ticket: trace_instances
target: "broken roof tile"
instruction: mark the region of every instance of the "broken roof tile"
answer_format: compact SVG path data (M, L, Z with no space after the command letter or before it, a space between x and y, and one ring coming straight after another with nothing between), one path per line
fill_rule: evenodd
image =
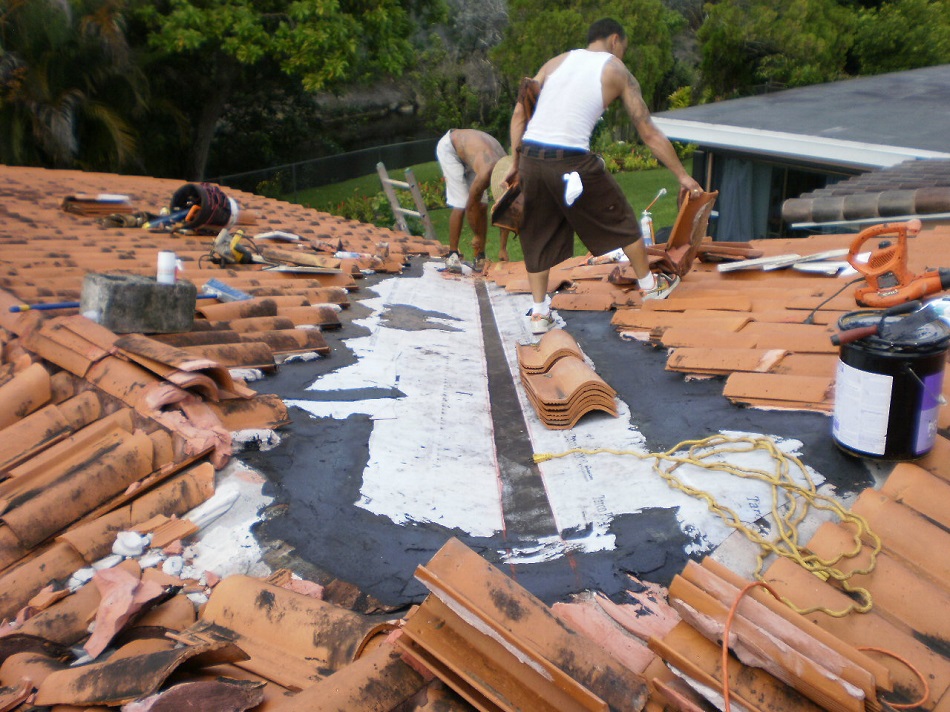
M246 651L249 658L236 664L290 689L304 689L351 662L367 636L373 633L376 624L373 620L331 604L246 576L230 576L217 585L203 610L196 630L203 630L211 626Z
M432 595L464 613L469 626L477 620L482 623L467 635L485 635L487 625L510 642L518 641L611 705L619 709L639 708L645 703L646 687L640 676L620 665L591 640L579 635L557 619L549 609L515 582L455 538L449 540L425 566L417 568L417 576L430 590ZM503 673L503 669L493 668L495 674Z
M106 661L73 667L50 674L37 692L36 704L46 706L60 704L86 705L99 704L118 706L155 693L166 679L179 667L186 664L200 665L202 657L216 657L219 662L224 658L236 659L241 657L240 651L226 643L203 643L173 647L171 642L142 640L129 643Z

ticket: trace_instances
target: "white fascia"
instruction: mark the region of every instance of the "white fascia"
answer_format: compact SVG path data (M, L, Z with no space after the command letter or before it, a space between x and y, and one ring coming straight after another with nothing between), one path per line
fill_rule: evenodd
M655 124L672 140L706 146L774 156L807 160L820 163L861 168L887 167L912 159L950 158L950 153L946 153L902 147L880 145L797 134L659 117L653 117Z

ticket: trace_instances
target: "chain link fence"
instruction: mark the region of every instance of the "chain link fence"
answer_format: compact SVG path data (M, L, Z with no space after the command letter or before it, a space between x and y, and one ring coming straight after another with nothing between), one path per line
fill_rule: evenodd
M220 176L210 180L220 185L271 197L286 196L297 202L297 192L375 173L377 164L382 161L389 171L435 160L435 151L438 138L432 138L381 146L251 171Z

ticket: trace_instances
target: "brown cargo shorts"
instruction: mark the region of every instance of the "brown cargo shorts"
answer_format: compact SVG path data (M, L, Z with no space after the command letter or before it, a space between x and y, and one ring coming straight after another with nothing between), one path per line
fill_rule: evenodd
M641 238L639 223L620 186L607 170L601 157L593 153L540 147L527 143L522 149L519 167L521 186L524 197L524 215L520 235L526 268L530 272L544 271L573 256L574 236L575 232L592 255L598 256L629 245ZM583 184L583 192L570 207L564 201L565 186L564 174L577 171Z

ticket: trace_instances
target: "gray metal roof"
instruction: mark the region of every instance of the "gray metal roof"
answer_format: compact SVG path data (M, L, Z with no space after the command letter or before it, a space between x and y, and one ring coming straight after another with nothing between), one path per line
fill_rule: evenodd
M950 158L950 64L833 82L654 114L657 125L672 139L708 146L803 159L834 165L868 167L893 165L912 158Z

